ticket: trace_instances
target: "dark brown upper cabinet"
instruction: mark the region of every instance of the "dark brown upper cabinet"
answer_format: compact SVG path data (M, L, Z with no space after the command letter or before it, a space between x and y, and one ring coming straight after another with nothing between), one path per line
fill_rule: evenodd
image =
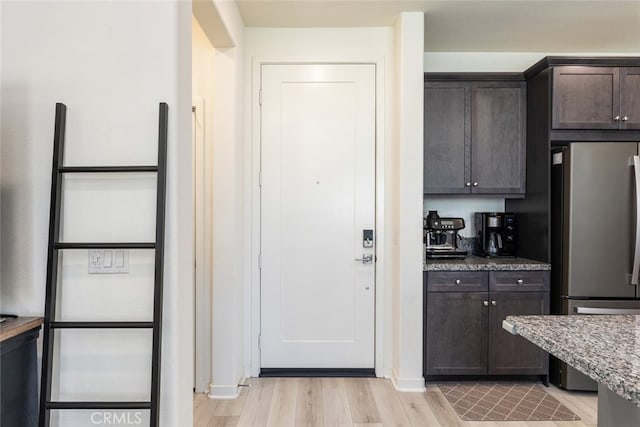
M471 154L471 188L473 193L496 194L521 194L525 193L526 109L526 94L524 82L474 82L472 86L472 120L471 133L472 137Z
M525 176L526 94L524 81L439 81L425 81L424 138L424 194L484 194L519 195L525 193Z
M614 67L582 66L559 66L553 68L552 81L552 129L620 130L631 129L640 129L640 67L630 67L626 68Z
M471 143L471 85L467 82L425 82L424 133L424 193L445 194L470 193L470 187L464 184L471 182L470 167Z
M621 129L640 130L640 67L627 67L619 69L620 73L620 89Z

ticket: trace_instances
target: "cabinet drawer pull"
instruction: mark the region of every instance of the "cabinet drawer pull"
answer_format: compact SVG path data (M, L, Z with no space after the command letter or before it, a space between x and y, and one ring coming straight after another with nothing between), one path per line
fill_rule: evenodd
M466 187L470 187L471 186L471 182L466 182L465 185Z
M473 187L477 187L478 186L478 182L474 182L473 185Z
M613 118L614 121L618 121L620 120L620 116L618 115Z
M461 282L461 280L460 279L456 279L455 282L455 284L459 285Z
M623 116L622 119L622 121L628 121L628 116Z
M523 284L523 280L522 279L518 279L517 282L518 285L522 285Z
M497 304L496 300L492 300L491 303L492 306L496 306Z
M489 303L486 299L484 302L483 300L483 305L486 307L488 307Z

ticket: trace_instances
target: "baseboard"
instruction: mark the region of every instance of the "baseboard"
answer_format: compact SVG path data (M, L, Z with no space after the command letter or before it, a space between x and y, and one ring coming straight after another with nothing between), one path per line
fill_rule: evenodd
M218 385L210 384L209 388L209 392L208 396L213 399L235 399L239 397L240 393L240 388L238 384L232 385ZM241 384L245 382L245 378L243 378L238 382Z
M423 377L415 378L405 378L399 377L394 368L392 371L391 380L394 387L397 391L404 392L422 392L426 391L425 384L425 380Z
M323 368L262 368L260 372L260 377L339 377L343 378L348 377L358 377L373 378L375 377L375 373L374 369L353 369L349 368L343 369L335 369L331 368L327 369Z

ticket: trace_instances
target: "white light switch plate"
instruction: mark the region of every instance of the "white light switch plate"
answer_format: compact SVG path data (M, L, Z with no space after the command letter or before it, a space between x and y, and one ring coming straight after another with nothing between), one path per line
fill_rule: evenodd
M129 250L119 249L109 250L88 250L88 274L129 274Z

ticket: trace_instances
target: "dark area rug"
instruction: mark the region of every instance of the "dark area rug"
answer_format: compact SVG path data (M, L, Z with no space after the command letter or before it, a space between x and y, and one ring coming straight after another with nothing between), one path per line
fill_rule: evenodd
M468 384L439 384L440 389L461 419L467 421L571 421L581 419L547 392L538 384L466 383Z

